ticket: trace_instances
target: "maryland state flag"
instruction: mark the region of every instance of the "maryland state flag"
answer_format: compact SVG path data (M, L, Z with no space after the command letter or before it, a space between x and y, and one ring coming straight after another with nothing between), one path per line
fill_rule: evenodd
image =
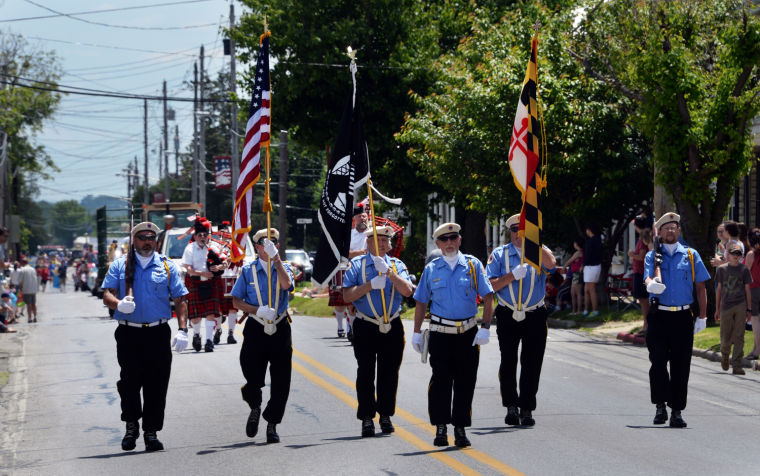
M522 194L522 206L519 225L519 235L523 242L522 250L524 261L540 271L541 267L542 226L541 193L545 185L545 180L541 176L542 169L541 152L541 130L538 113L537 91L538 87L536 62L538 38L534 36L532 40L532 50L516 111L509 153L509 163L515 184Z

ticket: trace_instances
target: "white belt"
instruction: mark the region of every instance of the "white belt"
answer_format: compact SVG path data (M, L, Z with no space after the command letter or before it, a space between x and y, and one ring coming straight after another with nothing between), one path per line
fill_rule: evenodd
M383 322L382 318L377 318L369 316L356 309L356 315L355 317L375 324L379 326ZM399 310L388 318L389 322L396 318L400 317L400 307Z
M440 317L441 316L431 315L431 321L449 326L461 326L466 323L475 322L477 318L473 317L467 319L459 320L452 320Z
M524 307L520 310L527 312L543 306L545 305L545 302L542 298L542 300L532 306ZM515 310L515 306L499 299L498 301L500 305L501 305L505 306L514 311Z
M431 316L431 322L428 329L432 332L438 332L448 334L461 334L471 329L477 325L477 319L474 317L468 319L455 321L441 318L437 316ZM436 324L433 322L439 322L442 324Z
M678 306L674 306L658 305L658 309L666 311L675 312L683 310L690 309L690 305Z
M131 327L144 328L153 327L162 324L167 323L170 319L160 319L160 320L148 323L140 323L124 320L118 320L119 325L122 325Z

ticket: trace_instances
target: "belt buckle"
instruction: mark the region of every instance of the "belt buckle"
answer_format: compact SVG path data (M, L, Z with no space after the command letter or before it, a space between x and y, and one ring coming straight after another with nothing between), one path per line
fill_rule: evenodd
M141 327L145 328L150 327L150 323L143 323Z
M456 320L455 326L458 328L462 326L462 322L463 321L459 320L457 322Z
M679 310L677 306L670 306L669 309L671 312L675 312Z

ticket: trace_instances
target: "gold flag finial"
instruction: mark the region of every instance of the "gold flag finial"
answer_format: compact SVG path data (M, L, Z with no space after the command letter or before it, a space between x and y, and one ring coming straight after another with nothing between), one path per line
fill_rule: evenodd
M347 48L347 56L353 61L357 60L356 59L356 53L359 51L351 48L350 44Z
M263 23L264 27L264 33L265 33L269 30L268 27L268 22L267 15L264 15L264 19Z
M538 34L542 26L541 22L538 20L536 20L532 27L532 28L536 34Z

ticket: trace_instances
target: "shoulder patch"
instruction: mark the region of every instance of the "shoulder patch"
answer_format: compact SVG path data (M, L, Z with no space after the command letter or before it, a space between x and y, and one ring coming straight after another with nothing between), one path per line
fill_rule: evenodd
M492 252L489 256L487 263L487 264L491 264L489 263L493 262L494 258L494 254Z

